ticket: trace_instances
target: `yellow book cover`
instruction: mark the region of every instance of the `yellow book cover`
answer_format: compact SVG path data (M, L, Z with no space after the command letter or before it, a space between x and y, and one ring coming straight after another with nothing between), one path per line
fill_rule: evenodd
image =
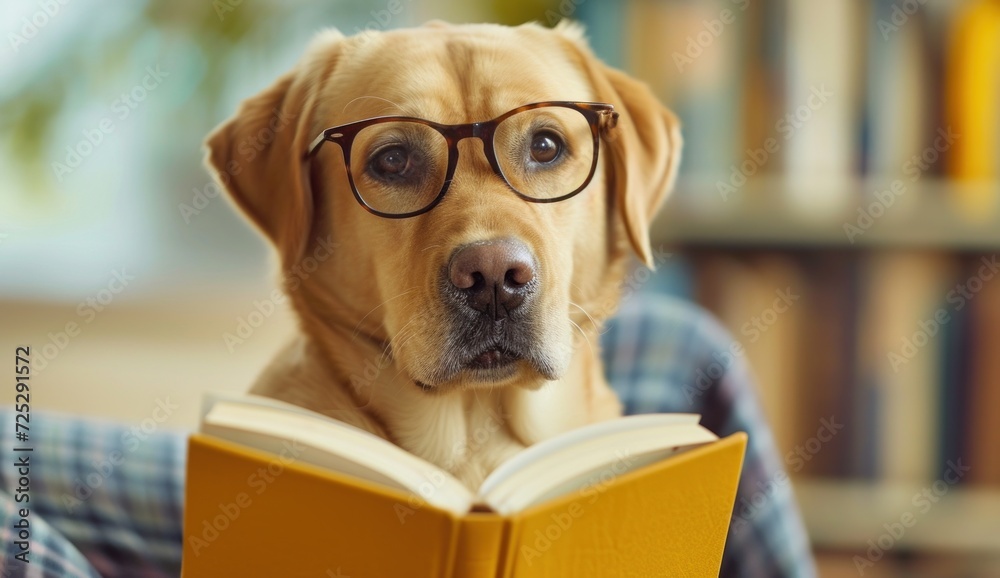
M950 153L949 173L952 178L968 183L955 188L959 205L970 218L977 219L992 215L997 207L996 187L991 185L1000 175L1000 140L996 133L1000 125L996 104L1000 95L1000 3L995 0L978 0L963 5L955 18L948 51L946 79L946 110L947 128L957 135Z
M329 433L300 426L301 439L276 440L274 430L249 439L249 445L222 438L237 430L207 429L190 437L184 527L183 578L217 578L226 576L437 578L718 576L747 438L741 433L710 442L686 416L633 416L563 434L517 455L498 469L502 477L487 480L478 495L456 500L444 494L462 492L452 487L447 474L433 472L410 489L372 481L371 472L350 475L317 464L323 463L345 471L325 454L318 460L318 438L309 433ZM602 439L615 440L617 461L582 468L572 451L583 449L587 455L600 455ZM649 433L669 431L663 425L686 431L666 451L649 449ZM581 474L530 490L534 480L545 478L533 467ZM628 436L638 431L641 443L629 445ZM259 442L265 435L273 442L265 451ZM647 428L660 419L659 430Z

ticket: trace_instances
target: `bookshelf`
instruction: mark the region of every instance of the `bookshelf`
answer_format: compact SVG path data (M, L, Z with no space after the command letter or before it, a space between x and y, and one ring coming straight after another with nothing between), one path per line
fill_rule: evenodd
M654 223L651 232L654 242L685 246L742 246L826 249L914 248L956 251L991 251L1000 249L1000 211L971 213L956 200L978 189L993 191L1000 198L1000 184L981 184L961 185L941 179L931 180L911 186L866 230L851 241L844 229L845 222L857 226L858 207L867 207L875 198L863 201L873 190L885 190L892 179L863 181L854 184L841 207L817 215L790 202L789 186L778 178L749 183L740 193L724 201L712 182L681 182Z
M795 488L811 538L816 545L832 549L856 550L868 547L867 540L876 540L887 531L882 525L898 522L904 513L911 512L915 521L894 543L893 550L925 550L958 554L1000 556L1000 491L984 489L952 488L924 513L913 506L911 499L929 484L874 483L807 479L797 481ZM863 516L844 514L864 512Z
M702 256L713 255L752 262L762 255L801 262L834 254L854 264L849 267L863 270L872 255L936 255L955 262L1000 250L1000 211L969 212L959 201L973 191L983 196L983 191L1000 198L1000 183L961 185L946 179L927 179L910 187L852 243L843 229L845 222L856 224L858 207L870 204L872 191L886 188L891 179L853 182L842 206L816 214L795 205L784 181L777 177L749 182L738 194L724 201L712 182L683 180L652 226L653 245L664 244L680 253L697 279ZM911 498L934 480L910 483L884 479L879 475L845 476L841 472L834 476L812 475L794 478L797 496L812 543L821 551L862 553L886 531L883 525L898 521L904 512L914 512L917 522L893 545L891 557L915 553L962 557L977 556L1000 560L1000 486L991 483L959 484L925 513L917 514ZM857 395L858 383L842 383L840 395ZM865 274L847 284L864 287L870 280ZM796 412L795 404L784 403L779 410L784 413ZM862 319L851 330L862 334L868 327ZM840 311L840 315L863 316L863 310ZM764 346L781 349L782 345L774 341ZM721 311L709 306L726 321L725 308ZM741 338L734 325L729 325L737 339ZM850 374L852 382L860 377Z

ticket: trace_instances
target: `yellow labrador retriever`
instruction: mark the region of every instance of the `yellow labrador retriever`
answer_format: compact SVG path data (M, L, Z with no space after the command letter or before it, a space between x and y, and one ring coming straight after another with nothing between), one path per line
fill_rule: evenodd
M423 27L346 37L332 30L320 34L294 69L245 103L207 138L208 163L233 200L278 250L287 293L299 318L301 331L265 371L251 391L325 413L381 436L451 472L473 487L511 453L566 430L620 415L620 404L605 380L597 349L601 323L612 313L630 250L651 265L648 225L675 180L681 145L678 123L643 84L597 61L576 25L514 27L433 23Z

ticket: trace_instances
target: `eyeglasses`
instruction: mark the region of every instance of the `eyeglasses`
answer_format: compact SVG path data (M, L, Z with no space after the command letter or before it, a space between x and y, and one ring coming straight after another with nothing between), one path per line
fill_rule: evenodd
M430 211L442 200L452 181L458 161L458 143L468 137L482 140L486 157L493 171L523 200L539 203L559 202L576 195L588 185L596 172L600 139L616 126L618 115L610 104L581 102L550 101L523 105L489 121L456 125L445 125L414 117L386 116L367 119L326 129L312 143L303 158L308 160L315 156L326 141L337 143L342 151L349 181L356 199L369 212L385 218L408 218Z

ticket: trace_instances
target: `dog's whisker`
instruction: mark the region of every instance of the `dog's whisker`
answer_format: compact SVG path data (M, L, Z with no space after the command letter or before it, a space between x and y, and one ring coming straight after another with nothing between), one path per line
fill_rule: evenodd
M414 315L403 325L389 341L391 343L399 340L403 336L405 331L409 330L418 320L423 317L420 315Z
M395 296L384 301L365 314L357 324L352 333L352 341L356 339L357 336L362 323L375 311L389 302L403 296L416 290L418 287L413 287Z
M477 406L488 414L489 413L489 409L485 407L485 406L479 396L479 391L473 387L472 391L473 391L474 400ZM490 392L493 388L493 384L490 384Z
M580 332L586 342L591 353L594 354L593 346L589 339L587 335L580 326L570 319L570 323Z
M387 362L390 357L390 350L392 346L392 342L391 340L386 343L377 360L377 366L381 367Z
M398 338L401 333L406 329L405 325L394 337L386 342L377 360L377 365L381 367L390 359L391 355L390 351L393 346L393 341Z
M595 322L595 328L601 328L597 335L605 335L610 329L607 327L602 328ZM570 281L570 286L576 288L579 292L580 287L576 284ZM584 311L593 323L594 319L588 312ZM577 307L583 309L578 305L570 301L571 304Z
M399 340L405 329L401 329L394 338L388 341L382 351L378 359L378 366L381 367L385 365L395 356L395 352L398 351L402 344Z
M346 110L355 102L359 100L366 99L373 99L383 101L391 105L397 109L397 110L401 111L404 109L400 105L387 99L381 97L370 95L366 95L357 97L346 103L341 113L348 111Z
M598 324L588 311L581 306L577 304L572 301L569 301L569 304L577 308L585 314L595 328L599 328Z
M416 335L416 331L410 327L418 320L423 317L420 315L416 315L411 318L389 339L379 358L379 366L381 366L397 351L411 338ZM409 336L405 333L409 329Z
M416 336L416 331L410 330L407 334L397 337L395 343L390 342L390 347L386 350L390 352L390 355L394 357L397 352L401 350L403 346L407 344L412 338Z
M407 369L401 365L393 377L392 381L397 382L397 390L403 389L404 385L397 380L404 372ZM405 341L398 346L401 347L412 339L412 338L416 336L416 331L412 332L411 331L411 335L407 337Z

